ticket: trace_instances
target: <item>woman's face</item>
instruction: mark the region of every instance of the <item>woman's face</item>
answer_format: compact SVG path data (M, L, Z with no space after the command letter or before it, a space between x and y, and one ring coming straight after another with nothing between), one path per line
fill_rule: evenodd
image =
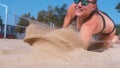
M88 2L87 6L86 4L85 6L83 2L83 5L81 1L77 4L76 4L75 8L75 12L76 16L84 17L89 16L89 15L94 9L94 4L92 3L88 3L93 1L91 0L87 0Z

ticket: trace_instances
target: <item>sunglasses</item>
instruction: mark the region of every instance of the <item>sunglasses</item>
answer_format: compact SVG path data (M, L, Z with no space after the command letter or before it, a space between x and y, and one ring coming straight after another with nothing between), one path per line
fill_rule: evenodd
M80 1L83 6L87 6L89 3L93 3L94 5L94 2L86 0L74 0L75 5L76 4L79 4Z

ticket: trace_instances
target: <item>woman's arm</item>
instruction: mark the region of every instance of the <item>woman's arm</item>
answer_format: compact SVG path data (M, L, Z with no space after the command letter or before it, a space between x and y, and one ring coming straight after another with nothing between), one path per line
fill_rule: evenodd
M64 28L68 27L73 19L74 19L75 15L75 4L74 3L68 8L67 13L64 19L64 21L63 28Z

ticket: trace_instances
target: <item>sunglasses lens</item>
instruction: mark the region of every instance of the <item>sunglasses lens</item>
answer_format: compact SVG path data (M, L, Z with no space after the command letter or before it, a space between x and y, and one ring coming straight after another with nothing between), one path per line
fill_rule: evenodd
M74 0L74 3L77 4L78 4L80 1L83 6L84 6L88 5L88 1L86 0Z
M77 4L82 0L74 0L74 3Z
M87 0L81 0L81 4L85 6L89 4L88 3Z

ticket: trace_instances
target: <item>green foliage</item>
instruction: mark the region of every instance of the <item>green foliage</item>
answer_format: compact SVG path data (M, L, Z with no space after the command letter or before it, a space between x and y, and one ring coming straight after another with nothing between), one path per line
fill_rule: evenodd
M56 18L54 14L55 11L54 10L52 7L53 6L48 6L48 11L46 12L47 14L46 15L46 19L45 19L47 23L54 22L56 21Z
M28 19L36 20L35 19L33 16L31 18L30 13L29 13L27 14L22 15L18 23L16 24L19 26L16 26L15 31L20 33L20 34L25 32L25 26L26 28L29 24L29 20Z
M120 24L118 25L116 25L116 35L120 35Z
M34 20L36 19L32 16L31 19Z
M119 13L120 11L120 3L118 3L116 7L114 8L118 10Z
M46 11L43 10L38 13L37 21L44 22L45 22L46 15Z
M67 5L65 4L63 4L62 7L60 7L56 6L55 9L55 10L57 14L56 13L57 23L58 21L57 26L62 26L64 19L64 18L66 14L67 9Z
M61 27L63 23L65 15L66 15L67 7L67 6L68 5L64 4L60 7L57 6L53 8L52 6L48 6L48 10L47 11L43 10L39 11L37 18L37 22L38 21L49 24L52 22L53 23L57 26ZM23 14L20 19L17 25L19 26L16 26L15 31L20 33L24 33L25 31L25 26L26 28L29 24L28 18L29 19L35 20L35 18L34 17L30 15L30 13L26 14Z
M51 22L55 23L57 27L58 26L61 27L63 23L65 15L66 15L67 7L67 5L65 4L63 4L62 7L55 6L54 9L52 6L48 6L48 10L47 11L43 10L41 10L38 14L37 20L41 22L48 23L49 24Z
M118 25L116 25L116 34L119 35L120 35L120 24ZM120 12L120 1L115 8L115 9L119 11L117 12Z
M1 17L0 15L0 26L4 25L3 24Z

